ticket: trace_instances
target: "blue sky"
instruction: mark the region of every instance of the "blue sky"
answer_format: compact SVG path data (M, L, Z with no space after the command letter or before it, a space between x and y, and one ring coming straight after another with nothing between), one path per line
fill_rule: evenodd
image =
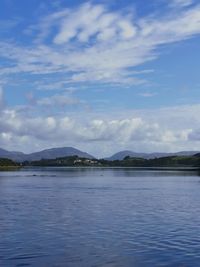
M28 152L56 146L74 146L92 153L96 156L105 156L124 149L147 152L160 151L200 150L200 133L198 113L200 109L199 99L200 95L200 55L199 51L200 39L200 4L194 0L144 0L130 1L126 0L88 1L81 1L1 0L0 5L0 118L0 146L6 149Z

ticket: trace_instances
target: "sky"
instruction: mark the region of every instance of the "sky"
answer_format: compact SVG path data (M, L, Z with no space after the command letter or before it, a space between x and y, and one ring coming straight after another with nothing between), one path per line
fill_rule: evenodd
M0 147L9 150L15 150L28 153L54 147L72 146L92 154L97 157L105 157L121 150L130 150L138 152L171 152L189 150L200 150L200 4L198 0L113 0L91 1L69 0L0 0Z

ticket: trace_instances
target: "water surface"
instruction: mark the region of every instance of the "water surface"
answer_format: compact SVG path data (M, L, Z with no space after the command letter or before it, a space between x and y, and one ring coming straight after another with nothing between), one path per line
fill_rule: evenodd
M20 267L24 266L45 267L80 267L100 266L104 267L177 266L200 266L200 178L197 171L181 171L121 169L105 169L43 168L37 168L8 172L0 172L0 266L7 267Z

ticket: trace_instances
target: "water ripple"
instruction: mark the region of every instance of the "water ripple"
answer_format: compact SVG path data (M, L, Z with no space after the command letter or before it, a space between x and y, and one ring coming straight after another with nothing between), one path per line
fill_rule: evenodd
M152 171L142 173L124 170L84 170L72 171L55 169L51 171L34 169L26 172L22 171L1 174L0 185L0 266L7 267L20 267L24 266L43 267L88 267L92 266L101 267L133 267L169 266L175 267L184 266L188 267L199 266L200 258L200 211L199 176L182 174L174 172L161 175Z

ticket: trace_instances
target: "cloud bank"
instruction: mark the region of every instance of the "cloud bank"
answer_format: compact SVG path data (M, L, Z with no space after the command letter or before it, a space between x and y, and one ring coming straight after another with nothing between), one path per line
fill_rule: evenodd
M5 106L1 109L0 124L0 146L9 149L15 149L27 152L35 151L44 148L58 146L68 146L72 145L87 151L97 156L102 157L123 149L130 149L141 152L164 151L173 152L187 149L195 151L200 143L200 120L198 115L200 111L200 105L194 105L192 106L183 106L150 110L127 110L127 112L119 112L115 114L84 113L84 115L78 112L72 115L60 114L44 115L36 115L28 114L26 110L9 108Z

